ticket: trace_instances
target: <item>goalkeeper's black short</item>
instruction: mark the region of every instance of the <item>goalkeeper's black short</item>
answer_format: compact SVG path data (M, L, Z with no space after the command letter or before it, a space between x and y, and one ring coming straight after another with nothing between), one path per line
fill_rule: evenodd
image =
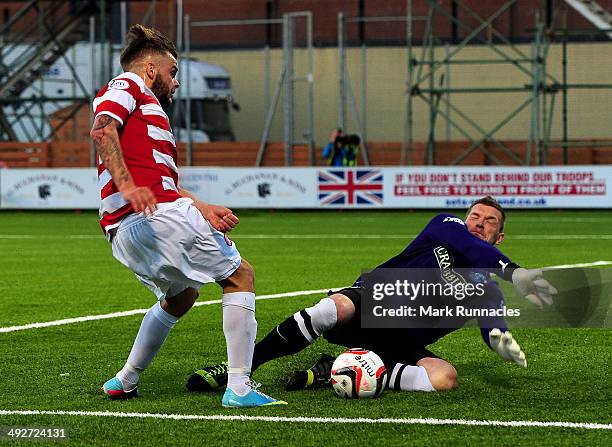
M323 335L328 342L351 348L363 348L373 351L378 354L386 365L393 363L402 363L410 365L414 365L423 358L427 357L440 358L427 349L420 339L418 331L427 331L426 329L376 328L361 328L361 301L365 289L352 287L336 291L330 291L329 294L338 293L345 295L354 303L355 309L354 317L346 324L326 332Z

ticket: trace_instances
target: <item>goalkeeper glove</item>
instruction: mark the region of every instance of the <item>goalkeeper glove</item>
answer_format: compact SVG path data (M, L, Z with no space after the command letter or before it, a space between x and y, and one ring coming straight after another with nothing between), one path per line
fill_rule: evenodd
M512 361L522 368L527 368L527 363L525 355L518 344L509 331L502 333L500 329L494 328L489 333L489 342L491 347L499 356L508 361Z
M516 268L512 274L512 282L517 292L524 296L529 301L540 309L543 309L544 305L552 305L553 301L553 296L559 292L546 280L542 276L542 269L536 269L528 270L524 268Z

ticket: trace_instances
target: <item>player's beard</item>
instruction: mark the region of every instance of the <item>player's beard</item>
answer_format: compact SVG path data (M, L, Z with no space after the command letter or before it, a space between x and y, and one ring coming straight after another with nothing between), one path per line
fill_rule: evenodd
M163 81L161 75L158 73L154 79L151 89L159 101L162 107L167 108L171 105L172 101L172 93L170 89Z

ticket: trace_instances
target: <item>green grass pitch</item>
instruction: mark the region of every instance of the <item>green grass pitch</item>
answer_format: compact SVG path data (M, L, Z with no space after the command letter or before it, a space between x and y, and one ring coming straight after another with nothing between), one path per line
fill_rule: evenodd
M193 395L184 391L185 378L196 368L225 358L219 304L195 308L178 324L140 383L141 398L120 402L110 401L101 394L100 385L122 366L143 316L139 315L19 331L0 334L0 426L66 426L70 445L366 445L478 445L612 445L612 430L550 427L502 427L447 425L198 420L170 420L69 415L27 415L1 414L1 410L47 410L198 415L230 415L350 418L421 418L516 421L559 421L611 424L612 420L612 331L608 328L572 329L514 329L514 334L528 357L529 368L524 370L502 361L486 348L476 328L460 329L429 348L457 366L460 388L452 393L410 393L388 392L374 401L346 401L335 397L330 389L287 393L282 388L289 372L310 365L322 351L338 353L342 350L321 340L297 356L275 360L258 370L253 379L264 383L262 390L291 403L288 407L233 411L220 407L221 393ZM110 247L99 231L96 212L72 213L1 212L0 217L0 328L150 307L155 299L128 271L112 258ZM398 253L435 213L431 211L337 212L242 211L240 225L232 234L243 256L256 268L258 295L338 287L351 284L363 268L370 268ZM512 211L508 211L507 238L501 248L510 258L527 267L612 261L612 211ZM257 303L259 338L293 312L319 301L323 294L266 300ZM220 289L213 284L202 289L200 300L220 299Z

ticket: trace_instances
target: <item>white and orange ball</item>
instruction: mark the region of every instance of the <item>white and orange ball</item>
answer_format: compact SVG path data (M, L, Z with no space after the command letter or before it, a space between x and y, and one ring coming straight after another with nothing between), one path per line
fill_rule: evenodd
M344 398L374 398L380 396L385 387L387 371L384 364L380 357L372 351L358 348L353 348L346 351L337 357L332 366L331 377L332 386L337 395Z

